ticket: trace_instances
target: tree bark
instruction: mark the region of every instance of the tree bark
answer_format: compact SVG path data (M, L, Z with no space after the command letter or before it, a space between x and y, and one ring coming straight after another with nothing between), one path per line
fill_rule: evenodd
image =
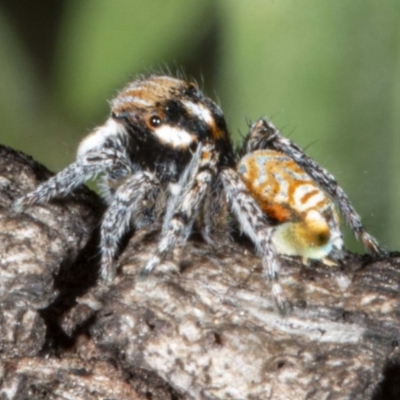
M358 400L392 400L400 398L400 312L399 303L400 281L399 254L393 253L381 260L349 254L340 266L328 267L317 262L305 267L298 260L283 258L280 279L290 310L284 317L275 310L269 283L262 275L259 260L244 238L214 250L195 236L145 280L138 279L138 272L155 250L158 238L158 230L132 232L118 260L118 274L112 285L106 286L98 278L98 229L104 207L100 199L86 188L81 188L67 198L31 208L19 215L10 208L14 200L50 176L48 171L25 155L4 147L0 149L0 399L189 399Z

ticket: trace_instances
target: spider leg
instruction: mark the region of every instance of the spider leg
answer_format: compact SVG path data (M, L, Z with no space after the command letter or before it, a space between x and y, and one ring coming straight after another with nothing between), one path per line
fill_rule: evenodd
M200 144L197 149L192 158L190 162L183 172L177 184L173 190L172 190L170 198L168 199L166 211L164 218L162 230L164 233L169 227L170 222L178 205L182 200L182 196L184 195L185 191L191 184L195 178L195 175L198 171L202 149L202 145Z
M116 273L115 260L121 238L129 229L132 222L137 223L143 228L144 223L139 223L139 219L143 219L143 212L152 208L154 205L160 189L159 183L152 173L146 172L138 172L126 179L124 183L120 185L115 193L112 201L103 218L101 229L101 241L100 248L102 249L101 270L101 275L102 279L108 282L112 281Z
M27 207L37 204L42 204L47 202L51 199L57 197L63 197L67 195L74 189L86 181L94 177L100 173L117 169L121 173L127 173L130 168L128 164L124 162L123 158L118 159L114 151L108 150L100 150L102 151L89 152L83 156L79 157L76 161L39 186L33 191L18 199L13 205L14 210L20 212Z
M245 185L235 171L231 169L224 169L221 174L222 180L227 198L233 213L238 220L243 231L248 235L255 245L258 252L262 258L262 265L264 274L272 283L272 291L273 297L280 311L284 314L286 308L279 280L279 276L280 264L272 242L273 227L270 226L266 217L253 198L247 191Z
M216 179L207 191L203 204L201 212L200 224L202 236L205 241L214 248L218 248L222 245L229 243L230 237L229 232L231 232L228 204L223 190L223 186L220 179Z
M214 176L214 171L217 161L217 155L212 144L199 145L192 161L187 168L183 175L188 181L187 185L181 187L181 192L172 199L167 211L166 218L161 235L161 239L155 254L143 269L140 275L145 276L150 274L154 269L158 265L165 259L166 255L170 253L178 242L185 242L190 234L193 224L198 213L206 192Z
M330 195L340 210L357 239L361 241L368 252L378 255L386 254L380 246L377 240L366 231L362 223L361 218L351 203L346 193L338 184L333 175L323 168L316 162L305 154L302 149L287 138L283 137L275 126L271 123L263 119L261 119L251 126L250 132L246 139L240 152L241 154L250 152L261 149L270 149L282 152L290 157L308 173L311 177L324 191Z

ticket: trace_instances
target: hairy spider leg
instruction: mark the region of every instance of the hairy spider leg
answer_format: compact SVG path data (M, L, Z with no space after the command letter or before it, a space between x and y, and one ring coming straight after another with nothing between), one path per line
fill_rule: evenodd
M242 230L248 235L255 245L258 253L262 258L262 262L263 272L266 278L272 282L272 292L274 300L281 313L286 313L286 306L279 281L280 264L275 251L272 241L273 228L268 222L266 216L260 208L254 199L248 192L245 185L236 171L227 168L223 170L221 176L228 202L233 213L239 222Z
M202 236L205 241L215 249L217 249L231 242L231 233L232 229L229 208L221 179L218 175L218 178L214 180L208 189L204 201L199 220Z
M99 174L106 171L115 169L116 165L116 159L118 159L119 169L124 170L128 173L130 169L128 164L123 165L123 159L112 151L106 152L103 151L90 153L82 157L58 173L47 181L38 186L35 190L20 198L13 204L14 210L21 212L26 208L38 204L43 204L56 197L65 197L74 189L88 180L93 178Z
M118 251L120 241L123 235L133 226L140 229L144 225L148 225L138 222L143 218L143 214L154 206L157 197L160 191L160 186L158 181L152 173L144 171L139 171L126 179L117 189L109 207L104 215L101 227L101 241L100 245L102 250L101 267L101 276L105 281L110 283L114 279L116 271L115 258Z
M183 174L183 179L188 181L186 185L182 185L178 194L172 199L173 207L169 206L169 210L174 210L166 218L161 235L161 238L155 254L141 271L141 276L147 276L157 267L174 248L178 242L186 241L191 232L192 226L197 216L208 187L213 179L218 154L215 150L214 145L210 143L199 144L193 162L189 163L187 170Z

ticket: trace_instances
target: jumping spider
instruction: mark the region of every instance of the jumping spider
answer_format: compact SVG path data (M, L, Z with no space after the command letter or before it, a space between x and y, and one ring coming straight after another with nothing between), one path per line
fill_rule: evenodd
M351 204L346 194L336 183L334 177L305 155L301 149L280 134L271 123L261 119L253 125L240 150L234 150L221 109L201 92L196 84L167 76L152 75L134 81L126 86L111 103L111 116L84 139L78 148L76 161L15 203L17 211L36 204L46 203L54 197L65 196L82 183L101 173L101 183L108 206L101 227L101 277L111 283L116 273L115 261L121 236L132 227L141 228L162 219L162 231L156 252L143 268L142 275L150 274L178 244L186 242L194 224L200 222L202 233L207 242L213 243L220 233L227 233L229 210L234 215L242 231L251 238L261 258L265 276L272 281L272 291L278 306L283 308L283 301L278 280L280 266L277 253L302 256L303 260L320 259L328 263L328 256L340 257L342 250L342 239L337 215L331 199L335 202L356 236L370 253L382 253L379 245L363 228L360 217Z

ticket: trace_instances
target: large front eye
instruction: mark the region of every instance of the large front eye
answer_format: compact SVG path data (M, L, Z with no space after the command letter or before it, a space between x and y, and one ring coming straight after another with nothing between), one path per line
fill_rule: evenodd
M150 126L154 128L160 126L162 122L160 117L158 115L154 115L150 117L149 122Z

